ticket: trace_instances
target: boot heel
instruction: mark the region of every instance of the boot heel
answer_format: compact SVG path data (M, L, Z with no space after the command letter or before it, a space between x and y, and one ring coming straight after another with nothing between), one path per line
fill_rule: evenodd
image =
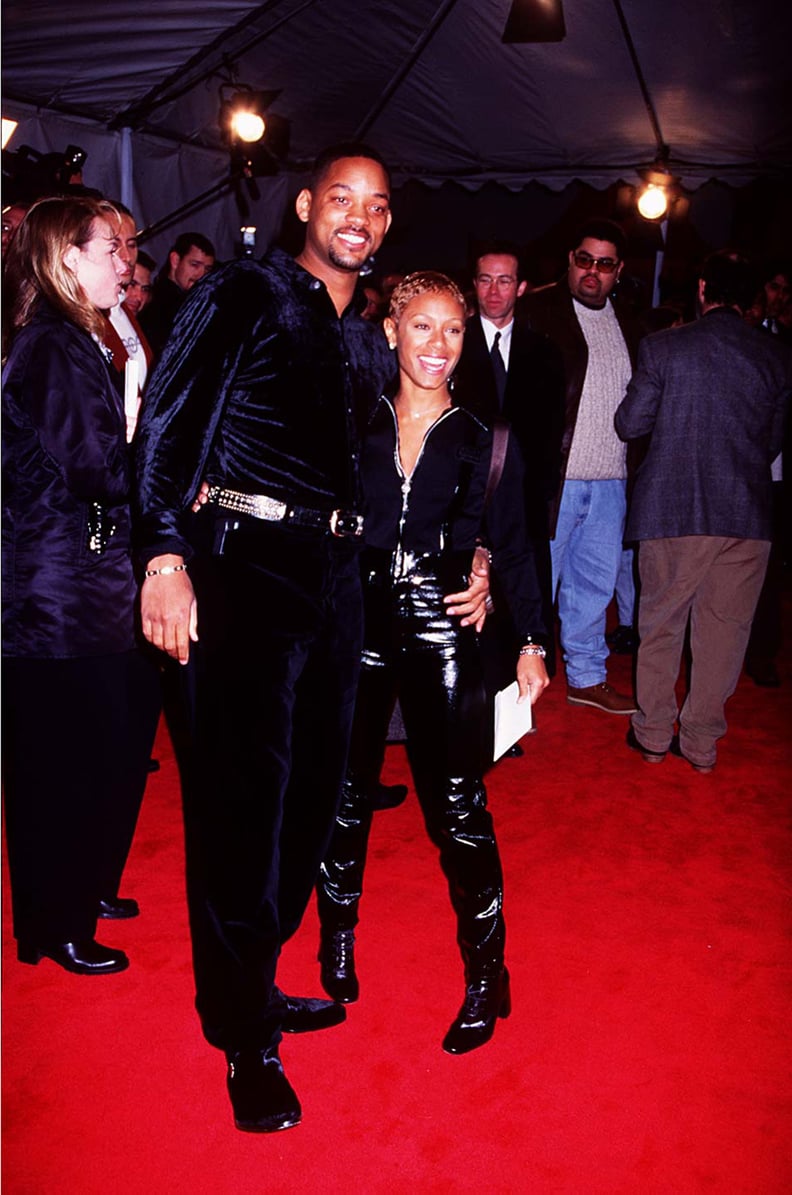
M41 960L43 956L40 950L31 944L19 942L17 948L17 957L19 962L32 965L37 965Z
M508 971L505 971L504 978L504 987L497 1016L502 1019L508 1018L511 1013L512 1008L510 984L510 979Z

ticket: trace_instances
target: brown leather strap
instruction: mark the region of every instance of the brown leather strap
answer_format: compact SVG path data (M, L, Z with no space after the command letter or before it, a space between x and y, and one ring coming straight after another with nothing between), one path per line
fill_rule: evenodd
M500 418L496 418L493 424L493 434L491 458L484 499L484 510L486 510L490 500L501 479L505 463L510 429L508 423Z

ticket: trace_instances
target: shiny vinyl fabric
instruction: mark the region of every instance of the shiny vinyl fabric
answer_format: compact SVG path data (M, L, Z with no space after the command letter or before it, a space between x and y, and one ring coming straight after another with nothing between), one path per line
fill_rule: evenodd
M464 589L472 556L467 552L412 557L368 550L363 557L365 641L347 781L331 847L322 866L318 887L319 909L323 930L352 929L357 922L372 812L367 792L378 779L387 727L394 697L398 693L407 734L408 753L418 796L430 838L437 847L457 920L457 936L468 980L501 973L506 932L502 912L502 869L481 773L482 739L486 701L477 636L471 628L462 628L444 612L443 594Z

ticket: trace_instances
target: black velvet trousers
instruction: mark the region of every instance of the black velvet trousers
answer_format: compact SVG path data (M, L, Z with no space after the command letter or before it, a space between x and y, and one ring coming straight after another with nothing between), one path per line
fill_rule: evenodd
M226 1052L271 1046L280 1040L281 1007L273 986L280 947L299 926L332 832L345 771L360 658L362 630L358 552L354 542L317 531L292 529L244 517L216 522L215 554L203 554L189 564L198 602L199 645L193 645L192 663L180 671L188 689L187 741L180 742L186 833L188 893L196 986L196 1004L207 1041Z
M417 558L397 582L390 579L390 553L366 552L364 558L365 643L347 779L332 842L321 869L317 890L323 932L352 928L357 924L372 812L368 791L378 779L393 696L398 695L407 735L407 749L417 793L430 838L437 847L457 920L457 937L468 981L502 970L505 932L502 910L502 870L481 772L484 719L489 716L476 633L445 614L442 595L466 589L471 553Z
M49 945L92 938L95 934L99 899L115 897L130 847L147 778L148 764L160 709L159 671L147 655L133 651L105 656L67 659L6 659L3 664L3 760L7 838L15 937L31 944Z

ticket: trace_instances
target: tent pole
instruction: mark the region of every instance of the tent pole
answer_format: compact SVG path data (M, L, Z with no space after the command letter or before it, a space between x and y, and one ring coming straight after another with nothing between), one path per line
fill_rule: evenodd
M656 307L660 305L660 279L664 261L668 230L668 218L667 216L659 223L662 247L656 251L652 299L652 306Z
M133 169L131 131L130 126L123 126L120 131L120 193L121 202L132 211L133 205Z

